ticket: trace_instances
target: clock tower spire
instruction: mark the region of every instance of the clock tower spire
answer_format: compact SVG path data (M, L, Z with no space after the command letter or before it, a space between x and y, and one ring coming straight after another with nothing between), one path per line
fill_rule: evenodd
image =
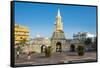
M63 28L62 21L60 13L60 9L58 9L58 12L56 18L56 31L63 31Z

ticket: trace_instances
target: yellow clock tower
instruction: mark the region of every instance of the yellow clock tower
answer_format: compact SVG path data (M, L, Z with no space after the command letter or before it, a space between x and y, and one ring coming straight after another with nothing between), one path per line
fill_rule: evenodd
M62 18L60 13L60 9L58 9L58 12L56 17L55 30L53 33L51 40L51 44L53 49L53 52L62 52L66 50L66 39L64 34L63 27Z

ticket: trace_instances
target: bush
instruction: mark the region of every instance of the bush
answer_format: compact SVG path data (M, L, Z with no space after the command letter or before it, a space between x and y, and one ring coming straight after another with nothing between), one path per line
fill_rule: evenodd
M31 51L32 54L37 52L35 52L35 51Z
M50 57L51 55L51 46L49 46L45 48L45 55L46 57Z
M83 51L85 50L84 46L79 45L77 48L77 52L79 56L83 56L85 52Z

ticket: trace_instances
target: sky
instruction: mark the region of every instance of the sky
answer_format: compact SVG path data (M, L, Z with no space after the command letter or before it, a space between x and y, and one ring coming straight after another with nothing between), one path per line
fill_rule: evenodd
M33 38L38 34L39 34L44 37L51 37L54 31L54 23L56 22L56 18L58 9L60 9L60 13L62 18L63 26L66 39L67 38L72 38L74 33L81 32L89 32L93 34L96 34L96 7L82 6L69 5L65 5L49 4L33 3L19 2L15 2L14 8L15 18L14 16L15 20L15 23L18 24L25 26L27 26L29 28L30 32L30 37Z

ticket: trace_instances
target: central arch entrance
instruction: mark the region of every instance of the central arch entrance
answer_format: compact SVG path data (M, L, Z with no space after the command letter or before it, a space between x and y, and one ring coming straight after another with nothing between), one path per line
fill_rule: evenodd
M41 53L45 53L45 49L46 47L47 46L43 45L41 47Z
M62 49L61 42L57 42L56 45L56 52L62 52Z
M71 44L70 49L70 51L74 52L75 50L75 45L73 44Z

